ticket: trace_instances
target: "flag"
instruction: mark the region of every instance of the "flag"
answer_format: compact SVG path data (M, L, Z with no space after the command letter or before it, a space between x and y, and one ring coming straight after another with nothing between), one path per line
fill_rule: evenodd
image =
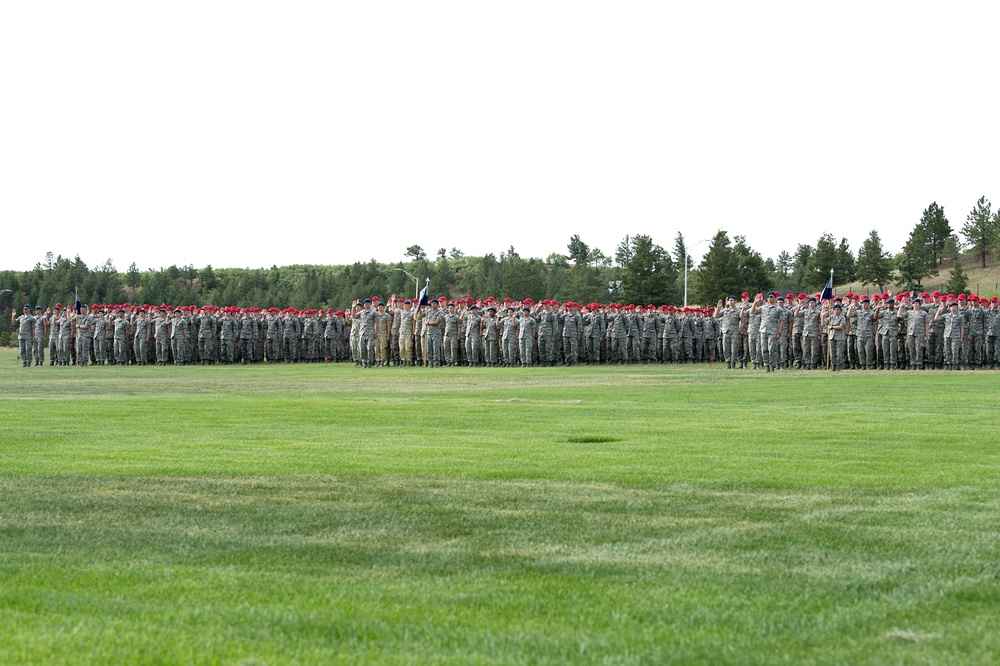
M79 300L78 288L75 288L75 311L79 316L81 309L82 305L80 299Z
M418 307L421 307L425 305L429 305L428 291L428 287L426 285L420 292L418 298Z
M827 283L822 292L820 300L832 300L833 296L833 280L834 270L831 268L830 277Z

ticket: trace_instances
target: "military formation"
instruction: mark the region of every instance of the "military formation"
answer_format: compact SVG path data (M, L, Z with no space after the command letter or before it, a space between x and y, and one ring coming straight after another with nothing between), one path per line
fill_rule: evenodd
M182 306L83 305L66 309L60 302L49 308L25 305L19 317L13 312L22 366L44 366L47 352L50 365L156 365L351 362L360 367L415 366L523 367L588 364L725 363L725 368L776 371L791 368L809 370L1000 369L1000 304L998 300L962 295L891 293L827 298L771 292L750 297L746 292L719 301L715 308L609 304L502 299L416 300L374 297L356 301L345 311Z

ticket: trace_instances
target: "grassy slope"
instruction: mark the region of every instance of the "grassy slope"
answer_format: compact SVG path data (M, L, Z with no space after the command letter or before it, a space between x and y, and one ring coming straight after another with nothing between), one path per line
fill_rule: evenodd
M0 363L0 662L313 663L317 661L631 663L983 662L998 656L1000 453L987 416L997 408L996 373L781 374L765 376L689 367L506 370L360 371L347 367L16 369L7 351Z

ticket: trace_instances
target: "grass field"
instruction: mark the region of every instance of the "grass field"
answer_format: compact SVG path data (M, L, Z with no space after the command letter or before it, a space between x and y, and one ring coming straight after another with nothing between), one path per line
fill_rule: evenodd
M0 363L0 663L235 663L588 663L629 664L986 663L1000 661L1000 444L997 435L999 373L753 373L692 366L529 369L359 370L349 366L258 366L171 368L19 368L10 350L1 350Z

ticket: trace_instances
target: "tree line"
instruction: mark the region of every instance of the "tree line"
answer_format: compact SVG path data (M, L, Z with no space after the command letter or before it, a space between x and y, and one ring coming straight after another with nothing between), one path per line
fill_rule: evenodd
M471 258L458 249L439 248L432 259L420 245L410 245L397 263L363 262L337 266L297 265L254 269L178 266L140 271L134 262L122 273L109 261L91 268L78 256L71 259L49 253L29 271L0 271L0 301L1 306L19 308L22 302L49 306L58 301L70 302L77 288L83 301L101 303L202 304L292 308L342 308L358 297L393 294L414 296L426 284L432 296L465 297L553 298L562 301L672 304L713 303L723 294L772 290L814 292L824 287L833 268L837 285L858 282L884 292L889 284L920 290L924 280L937 274L943 261L956 258L967 247L984 266L1000 242L1000 216L984 196L968 214L958 236L942 208L934 201L924 211L901 251L893 256L884 250L878 231L873 229L855 254L846 240L824 232L814 245L800 244L794 252L782 251L774 258L765 258L741 236L717 231L697 267L691 260L683 233L678 232L669 251L645 234L626 235L610 255L586 243L579 235L571 236L564 252L554 252L545 258L522 257L513 246L500 253ZM947 290L957 293L967 290L961 264L956 262ZM3 316L0 334L10 331L10 316Z

